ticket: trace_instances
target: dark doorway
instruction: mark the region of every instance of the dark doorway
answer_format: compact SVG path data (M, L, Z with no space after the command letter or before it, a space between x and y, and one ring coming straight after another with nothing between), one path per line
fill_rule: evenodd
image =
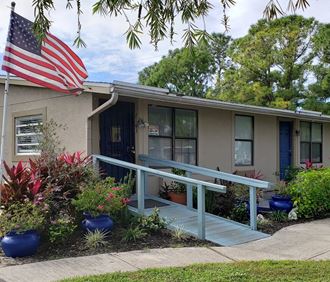
M134 103L126 102L116 102L118 103L100 114L100 151L101 155L110 157L128 162L135 163L135 128L134 124L135 108ZM101 163L101 168L107 176L115 177L118 182L120 180L130 172L127 169L107 164Z
M281 121L279 126L280 144L280 149L279 147L280 153L280 180L283 180L285 177L285 173L286 169L292 165L292 122L282 121Z

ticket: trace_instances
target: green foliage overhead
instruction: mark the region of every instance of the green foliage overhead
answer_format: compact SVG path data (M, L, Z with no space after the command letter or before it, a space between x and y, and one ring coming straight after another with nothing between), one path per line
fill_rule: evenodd
M231 40L231 38L222 34L212 34L212 40L210 45L202 43L197 46L190 49L185 48L181 49L176 49L173 51L169 51L168 55L163 57L159 62L143 69L139 74L139 83L145 85L167 88L173 93L180 93L191 96L204 97L208 90L215 76L223 77L223 73L229 64L227 56L227 49Z
M231 67L225 71L223 80L218 80L214 92L210 95L222 100L243 103L280 108L294 109L300 99L304 98L305 85L315 56L315 53L313 49L312 40L319 28L319 23L312 18L307 19L300 16L288 16L269 22L265 20L260 20L257 24L252 25L247 35L234 41L228 53L232 61Z
M175 49L174 51L170 51L168 55L163 57L161 61L143 69L139 74L139 83L145 85L167 88L172 92L177 93L184 93L185 95L202 97L206 93L210 77L215 73L215 65L212 56L206 48L200 47L202 48L193 48L192 54L190 49Z
M309 86L308 97L304 103L304 107L312 109L326 113L330 114L330 104L326 103L330 96L330 24L326 24L321 26L319 31L313 39L313 44L317 62L312 68L312 70L315 75L316 81Z
M218 6L213 6L212 1L204 0L187 1L175 0L150 0L146 1L128 0L97 0L92 6L93 13L98 13L105 16L114 17L121 16L125 18L128 24L128 28L126 34L127 41L130 48L140 48L141 44L139 37L146 30L149 34L151 43L157 48L159 41L169 38L172 42L175 31L175 23L177 23L177 19L187 27L184 30L183 40L185 46L191 46L207 40L208 34L205 26L202 28L196 26L195 22L200 19L205 23L204 18L209 14L211 10L217 8L222 15L222 22L226 29L229 30L229 18L227 12L228 8L236 4L236 0L220 0ZM54 0L32 0L35 15L34 30L40 40L44 37L51 25L51 21L47 17L51 10L56 9ZM265 0L264 18L273 19L284 14L284 10L277 0ZM72 9L75 2L78 21L77 23L78 31L78 35L74 42L77 47L86 47L85 43L81 38L80 32L82 24L80 20L80 16L83 12L81 6L81 0L67 0L66 9ZM306 9L309 5L309 0L287 0L287 9L294 12L298 9ZM132 13L136 16L132 19L127 15Z

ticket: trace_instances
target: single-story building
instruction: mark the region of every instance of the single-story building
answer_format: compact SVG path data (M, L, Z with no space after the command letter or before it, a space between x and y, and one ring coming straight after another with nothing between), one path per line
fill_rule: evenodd
M307 160L326 166L330 165L330 117L320 113L302 110L294 111L239 104L172 94L166 89L144 86L116 81L112 83L94 82L86 82L84 92L79 96L58 93L35 85L17 77L11 77L8 101L8 119L6 133L5 160L10 164L37 154L38 140L35 132L26 129L31 124L43 122L52 119L67 126L67 131L60 131L60 138L68 151L84 151L89 154L99 154L131 162L138 162L138 155L145 154L163 159L169 159L214 169L218 167L224 172L260 170L264 180L275 182L283 178L285 168L289 166L300 166ZM4 92L5 77L0 75L0 93ZM3 95L1 95L1 118L3 106ZM111 171L119 177L121 171Z

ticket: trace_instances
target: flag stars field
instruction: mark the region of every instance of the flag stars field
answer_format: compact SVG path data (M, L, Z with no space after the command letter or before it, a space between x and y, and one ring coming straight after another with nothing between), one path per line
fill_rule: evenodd
M85 66L79 57L64 43L54 36L49 33L40 45L32 30L33 23L12 11L10 21L10 26L3 62L2 69L8 72L23 78L37 84L57 91L66 93L79 94L83 89L83 82L88 76Z

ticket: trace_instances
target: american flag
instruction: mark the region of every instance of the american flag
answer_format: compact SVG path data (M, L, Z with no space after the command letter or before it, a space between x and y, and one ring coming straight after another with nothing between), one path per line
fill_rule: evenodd
M84 65L80 58L64 43L48 32L41 45L38 43L37 39L32 30L33 23L12 11L11 15L9 31L3 60L2 69L17 76L25 79L34 83L60 92L78 94L83 90L83 82L88 75Z

